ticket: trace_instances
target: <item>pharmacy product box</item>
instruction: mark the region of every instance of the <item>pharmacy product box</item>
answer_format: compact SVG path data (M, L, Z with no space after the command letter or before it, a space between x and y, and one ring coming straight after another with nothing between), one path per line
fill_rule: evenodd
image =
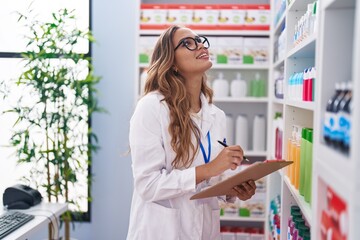
M141 36L139 39L139 63L144 63L142 64L150 63L151 58L156 42L158 39L158 37L145 36Z
M269 30L270 28L270 5L245 5L245 9L244 24L245 24L244 28L247 30Z
M244 28L245 20L244 22L245 13L245 9L244 5L224 4L223 5L219 5L219 10L218 23L219 29L230 30L241 30Z
M243 38L241 37L218 37L217 42L217 63L220 64L242 64L243 60Z
M269 38L244 38L243 44L244 48L244 52L243 61L244 64L267 64L269 61Z
M165 4L141 4L140 19L140 29L164 29L166 25L166 16L168 11L167 9L167 5Z
M218 50L218 37L212 36L208 37L207 37L210 44L209 53L210 57L210 61L214 64L216 64L217 63L216 58Z
M167 10L168 8L166 19L166 24L169 26L173 24L178 24L186 26L190 25L192 21L193 7L191 4L167 4Z
M257 192L256 194L252 196L253 197L248 200L244 201L240 201L240 208L239 213L240 211L240 216L247 217L257 217L261 218L265 217L266 203L266 194L264 193Z
M204 5L196 4L198 5L193 5L193 11L191 27L193 29L200 29L202 30L215 29L217 28L218 20L218 16L219 12L218 7L217 5Z

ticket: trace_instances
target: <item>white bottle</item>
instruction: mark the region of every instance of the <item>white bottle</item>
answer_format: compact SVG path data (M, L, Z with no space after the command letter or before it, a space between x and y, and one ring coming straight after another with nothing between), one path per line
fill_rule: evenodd
M242 80L241 78L241 74L239 71L236 75L236 79L235 79L231 82L231 86L230 90L231 94L232 97L237 98L245 97L247 93L247 85L246 81Z
M260 114L255 116L253 126L253 151L265 151L265 143L266 137L265 132L266 134L265 123L265 119L264 115L260 115Z
M241 147L244 151L248 150L248 125L247 116L245 115L239 115L236 120L236 140L235 144L240 145Z
M226 141L228 145L233 145L234 141L234 121L232 115L226 115L226 127L227 131L226 136Z
M214 97L219 98L224 97L228 97L229 93L229 82L225 79L223 79L223 73L219 71L218 78L214 80L213 85Z

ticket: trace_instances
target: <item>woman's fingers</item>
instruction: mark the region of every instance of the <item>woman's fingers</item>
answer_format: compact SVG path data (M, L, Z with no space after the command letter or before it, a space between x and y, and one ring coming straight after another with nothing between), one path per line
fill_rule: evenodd
M252 180L249 181L244 183L240 185L234 187L233 189L236 194L237 197L242 200L246 200L250 198L255 194L256 186L254 181Z

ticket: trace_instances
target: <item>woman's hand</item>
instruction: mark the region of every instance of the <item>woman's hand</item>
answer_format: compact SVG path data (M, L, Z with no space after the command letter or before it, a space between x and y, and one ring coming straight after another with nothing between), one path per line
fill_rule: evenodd
M229 146L224 148L218 155L215 159L206 164L201 165L196 167L196 184L200 183L202 181L221 174L225 171L229 169L235 170L241 163L243 159L243 151L241 147L237 145L232 145L234 146Z
M238 197L240 200L244 201L249 199L255 194L256 186L255 182L252 180L249 181L244 183L233 188L232 191L231 195L234 196Z
M209 163L212 172L212 176L216 176L220 174L229 169L235 170L241 163L243 159L243 149L238 145L235 145L224 148L215 159Z

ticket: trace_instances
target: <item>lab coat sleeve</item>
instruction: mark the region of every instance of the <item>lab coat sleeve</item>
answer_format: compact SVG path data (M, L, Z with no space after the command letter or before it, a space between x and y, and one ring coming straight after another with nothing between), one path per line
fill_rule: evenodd
M159 103L159 99L154 95L150 95L139 101L130 123L130 132L129 136L132 159L132 166L135 191L146 201L158 201L177 197L191 191L195 191L195 167L182 170L175 169L170 171L166 170L166 158L162 135L169 126L161 126L161 119L160 106L164 103Z

